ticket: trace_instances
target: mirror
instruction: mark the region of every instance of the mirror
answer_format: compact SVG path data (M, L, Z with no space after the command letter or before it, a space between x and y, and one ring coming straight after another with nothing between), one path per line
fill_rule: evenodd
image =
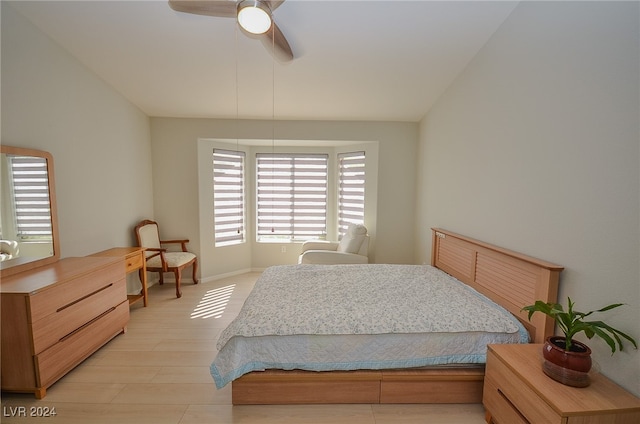
M0 145L0 271L2 278L59 260L59 240L54 181L53 158L50 153L38 150Z

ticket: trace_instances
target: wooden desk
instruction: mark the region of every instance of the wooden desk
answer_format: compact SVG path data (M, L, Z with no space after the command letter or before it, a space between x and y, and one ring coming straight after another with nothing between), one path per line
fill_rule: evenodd
M143 301L144 307L146 307L148 303L147 294L147 283L146 262L144 252L146 248L140 247L117 247L96 253L90 256L107 257L120 257L125 259L125 271L127 274L137 270L139 270L139 274L142 287L141 293L136 295L128 295L129 303L130 305L142 299Z

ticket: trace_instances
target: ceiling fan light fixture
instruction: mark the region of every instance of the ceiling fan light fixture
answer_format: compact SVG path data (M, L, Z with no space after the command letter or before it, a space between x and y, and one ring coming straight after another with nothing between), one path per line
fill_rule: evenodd
M271 12L266 4L259 0L246 0L239 3L237 16L238 22L243 29L253 34L262 34L268 31L272 24Z

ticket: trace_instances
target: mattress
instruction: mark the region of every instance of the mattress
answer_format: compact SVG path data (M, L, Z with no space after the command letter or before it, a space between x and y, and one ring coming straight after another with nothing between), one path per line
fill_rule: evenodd
M486 360L486 345L492 343L529 343L528 332L513 315L470 287L438 269L430 266L375 264L361 265L289 265L270 267L261 275L237 316L222 333L217 343L218 353L211 366L211 373L218 389L248 372L271 369L322 371L343 370L409 368L450 364L483 364Z

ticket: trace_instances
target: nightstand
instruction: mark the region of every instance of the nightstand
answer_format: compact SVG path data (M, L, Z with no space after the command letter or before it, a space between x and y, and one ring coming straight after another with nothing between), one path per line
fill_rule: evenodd
M570 424L635 424L640 423L640 399L625 390L601 374L595 372L591 377L591 384L585 388L577 388L563 385L546 376L542 370L542 344L529 344L527 345L489 345L487 359L483 392L483 403L487 412L487 421L499 424L538 424L547 423Z

